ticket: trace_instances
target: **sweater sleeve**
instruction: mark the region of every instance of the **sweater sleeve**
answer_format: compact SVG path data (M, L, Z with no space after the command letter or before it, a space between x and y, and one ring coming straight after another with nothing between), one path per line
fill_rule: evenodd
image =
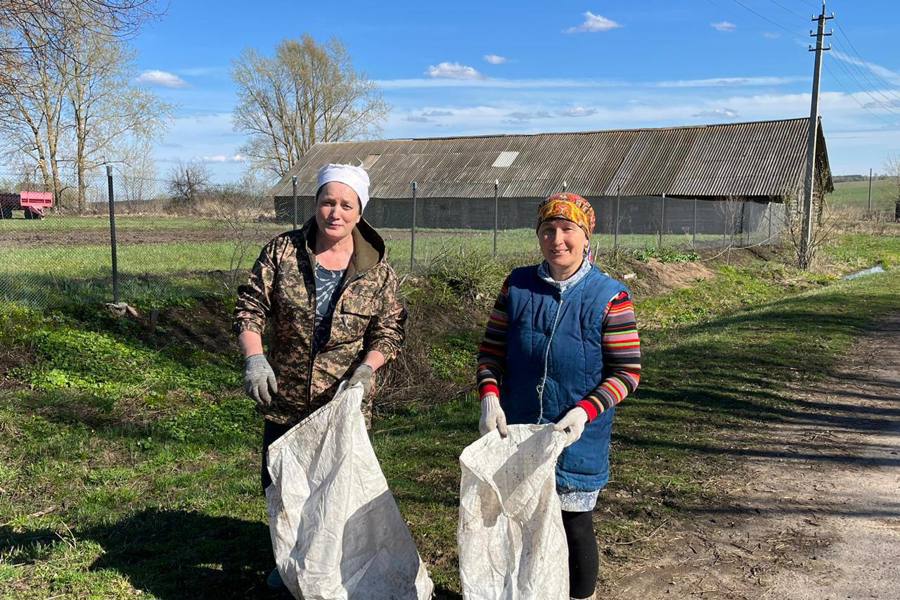
M483 339L479 347L478 356L477 381L480 398L489 393L495 393L499 398L499 390L506 367L506 358L508 319L507 307L508 301L509 277L503 283L488 321Z
M637 389L640 380L641 368L641 357L640 342L633 304L628 292L623 291L609 302L603 321L602 332L602 352L604 364L604 376L600 384L578 403L587 413L591 421L598 417L604 410L614 407Z

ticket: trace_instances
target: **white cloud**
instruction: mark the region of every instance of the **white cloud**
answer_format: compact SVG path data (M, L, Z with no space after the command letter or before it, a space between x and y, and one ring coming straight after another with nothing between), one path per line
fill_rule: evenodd
M442 62L435 66L429 66L425 74L432 78L462 80L475 80L485 78L477 70L470 66L448 62Z
M808 80L804 77L782 77L770 76L768 77L726 77L703 79L663 81L656 84L657 87L666 88L692 88L715 87L742 87L786 85Z
M222 154L207 156L202 156L201 161L207 163L239 163L246 162L247 159L243 155L237 154L230 156Z
M836 50L832 50L831 54L835 58L844 62L866 68L872 73L881 78L894 85L900 85L900 74L880 65L855 58L840 51Z
M737 112L728 108L717 108L713 109L703 110L691 115L696 118L707 119L735 119L739 116Z
M509 60L505 57L494 54L488 54L483 56L483 59L490 64L497 65L506 63Z
M548 119L552 117L551 113L547 111L542 110L540 111L514 111L507 114L503 122L510 123L521 123L537 119Z
M499 89L617 89L649 87L654 88L683 88L724 87L741 86L745 87L762 86L778 86L807 81L809 77L722 77L708 79L634 82L607 80L547 78L548 79L506 79L502 78L456 79L443 78L427 79L404 79L378 80L374 83L384 90L460 87L494 88Z
M136 79L137 83L152 85L169 88L185 88L188 84L182 79L175 74L159 70L148 70L141 73Z
M216 67L194 67L178 69L177 71L179 74L191 77L198 77L227 74L228 70L227 67L221 66Z
M569 28L564 31L566 33L591 32L597 32L608 31L613 29L622 27L622 25L612 20L600 15L596 15L589 11L584 13L585 20L581 25Z
M564 117L585 117L590 116L596 113L596 109L592 108L587 108L580 106L576 106L558 112L557 115Z
M578 88L597 88L622 87L629 84L622 82L615 82L581 79L517 79L485 78L476 79L453 79L445 78L423 79L403 79L381 80L374 81L380 88L389 90L396 89L411 89L457 87L500 88L505 89L547 89L563 87Z
M718 31L725 32L730 32L736 30L736 25L728 21L719 21L721 22L711 23L710 26Z
M763 31L762 36L768 39L777 39L781 37L781 34L777 32L764 32Z

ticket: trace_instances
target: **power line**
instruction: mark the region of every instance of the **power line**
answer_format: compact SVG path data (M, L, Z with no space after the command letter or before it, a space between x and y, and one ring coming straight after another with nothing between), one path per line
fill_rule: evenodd
M898 123L889 121L882 115L874 111L867 105L861 102L849 88L843 84L843 80L837 76L837 73L831 69L827 63L824 66L829 75L834 79L847 94L851 98L864 110L887 125L892 129L900 126Z
M806 15L803 15L786 6L777 0L770 0L773 4L794 15L801 18L806 18Z
M732 0L737 4L746 10L752 13L758 17L778 27L787 32L792 34L796 34L796 31L790 29L748 6L739 0Z
M869 77L873 77L879 81L885 86L889 88L894 88L896 85L886 80L882 77L869 66L871 63L863 58L856 48L843 28L838 24L839 35L846 41L851 51L859 62L863 63L867 68L863 70L862 65L854 64L864 75L870 82L872 81ZM895 99L891 98L892 102ZM891 93L896 93L892 91Z
M837 64L843 71L846 74L854 81L861 92L866 94L871 99L873 103L885 110L896 115L900 116L900 111L895 110L892 105L894 99L888 97L874 89L870 91L866 86L862 84L851 69L843 62L838 59ZM887 103L875 96L875 92L879 94L884 98L887 99Z

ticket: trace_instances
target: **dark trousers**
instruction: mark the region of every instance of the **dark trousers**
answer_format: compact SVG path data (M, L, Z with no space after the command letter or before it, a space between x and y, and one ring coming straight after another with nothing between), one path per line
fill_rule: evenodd
M562 511L562 518L567 540L569 555L570 598L588 598L594 593L599 571L599 555L596 537L593 526L592 511L582 512L574 512Z
M265 489L272 483L267 466L267 452L270 445L282 436L294 426L292 425L282 425L271 422L264 419L261 466L261 481L263 493L265 495Z

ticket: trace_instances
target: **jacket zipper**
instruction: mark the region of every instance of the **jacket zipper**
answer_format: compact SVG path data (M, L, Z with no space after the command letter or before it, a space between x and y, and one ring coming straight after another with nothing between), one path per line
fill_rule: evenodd
M310 357L308 362L307 383L307 410L311 410L311 397L312 377L315 355L317 354L318 348L314 353L316 328L315 325L316 312L315 308L316 298L315 296L310 300L313 305L312 316L311 340ZM348 287L353 283L364 276L365 272L355 274L353 278L341 287L337 301L334 303L336 307L339 302L341 297ZM315 273L313 273L313 286L315 289Z
M547 375L549 363L549 354L551 346L558 324L564 302L561 296L554 321L545 351L543 375L540 382L536 388L538 395L539 406L540 410L537 424L540 424L543 419L543 396Z

